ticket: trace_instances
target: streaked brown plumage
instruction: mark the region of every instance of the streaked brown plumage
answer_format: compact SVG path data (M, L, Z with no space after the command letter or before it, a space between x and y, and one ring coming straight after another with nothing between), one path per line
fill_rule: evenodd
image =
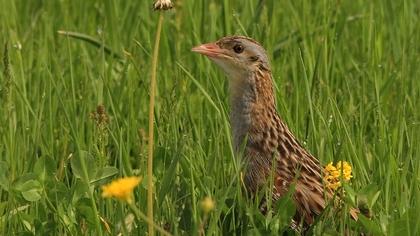
M326 205L326 200L331 194L325 191L322 181L322 174L319 161L313 156L299 143L277 112L271 71L267 55L262 46L254 40L243 36L232 36L222 38L216 42L201 45L191 50L206 55L223 69L229 78L231 107L231 121L234 144L238 152L245 143L244 152L246 167L244 182L249 192L253 193L257 191L267 183L273 168L275 168L273 195L274 200L278 199L289 190L290 185L295 183L295 190L293 196L297 209L296 221L302 221L306 224L313 223L314 217L320 214Z

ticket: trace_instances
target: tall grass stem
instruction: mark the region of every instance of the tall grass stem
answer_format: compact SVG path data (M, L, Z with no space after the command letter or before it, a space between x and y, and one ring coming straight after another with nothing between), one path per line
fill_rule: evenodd
M163 15L164 14L160 13L158 23L153 54L152 59L151 76L150 85L150 91L149 114L149 126L148 149L147 176L147 206L148 228L149 234L150 236L154 235L153 216L153 162L154 136L154 109L155 103L156 83L156 79L158 58L160 39L161 31L163 20Z
M168 232L164 229L155 223L156 222L150 221L150 218L148 217L135 206L135 204L128 204L130 208L134 213L137 218L145 221L150 225L152 225L152 227L156 228L157 231L163 235L168 236L172 236L172 234Z

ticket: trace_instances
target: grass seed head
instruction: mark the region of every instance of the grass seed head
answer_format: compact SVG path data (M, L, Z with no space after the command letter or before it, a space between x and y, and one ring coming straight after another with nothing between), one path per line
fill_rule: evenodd
M173 8L173 2L172 4L171 0L156 0L154 4L153 5L153 9L156 10L168 10L172 8Z

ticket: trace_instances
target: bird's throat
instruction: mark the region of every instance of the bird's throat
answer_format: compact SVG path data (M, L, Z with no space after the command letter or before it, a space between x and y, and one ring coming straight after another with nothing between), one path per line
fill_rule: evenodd
M242 87L239 92L236 88L232 88L232 84L230 88L231 92L231 98L230 96L231 104L231 110L230 115L234 147L238 152L244 142L251 125L251 111L252 105L255 99L255 95L252 89L247 85ZM231 91L235 89L237 91Z

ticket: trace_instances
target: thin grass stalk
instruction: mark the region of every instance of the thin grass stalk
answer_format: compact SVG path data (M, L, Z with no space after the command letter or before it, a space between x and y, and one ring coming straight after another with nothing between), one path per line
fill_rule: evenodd
M167 231L155 223L156 222L150 221L149 217L148 217L135 206L135 204L128 204L130 208L134 213L137 218L137 219L146 221L149 225L152 225L152 227L156 228L157 231L163 235L168 236L172 236L172 234Z
M152 61L151 73L150 86L150 91L149 114L149 126L148 149L147 176L147 208L148 228L149 236L154 236L153 215L153 161L154 139L154 109L155 103L156 83L156 79L158 58L160 39L161 31L163 20L163 15L164 14L160 13L159 18L155 40L154 51L153 50Z

